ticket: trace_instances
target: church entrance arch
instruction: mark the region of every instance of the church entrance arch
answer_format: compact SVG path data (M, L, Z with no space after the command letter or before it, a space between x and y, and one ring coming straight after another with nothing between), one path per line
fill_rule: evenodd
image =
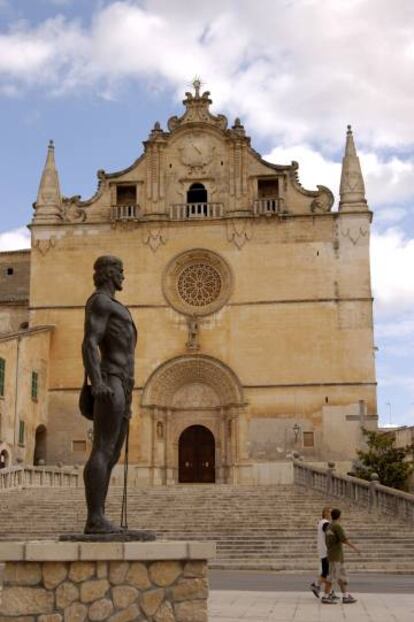
M204 426L200 425L193 425L186 428L181 434L179 438L179 458L178 462L179 466L178 481L181 483L215 483L215 441L214 436L210 430Z
M237 481L238 469L246 459L246 418L242 387L235 373L226 365L217 359L204 355L195 354L176 357L159 366L150 377L144 387L141 405L143 412L143 434L153 440L147 458L152 483L205 482L232 483Z

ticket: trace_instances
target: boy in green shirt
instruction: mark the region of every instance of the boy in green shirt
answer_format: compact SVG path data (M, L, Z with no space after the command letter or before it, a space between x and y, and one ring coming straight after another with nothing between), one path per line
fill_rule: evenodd
M348 583L348 579L344 563L343 544L348 545L359 554L358 548L347 539L345 532L339 522L341 514L340 510L335 508L331 512L332 521L327 529L326 534L327 555L329 562L329 575L325 585L325 593L321 600L322 604L336 604L336 601L330 597L331 588L333 583L337 582L342 592L342 603L347 604L355 603L356 599L347 591Z

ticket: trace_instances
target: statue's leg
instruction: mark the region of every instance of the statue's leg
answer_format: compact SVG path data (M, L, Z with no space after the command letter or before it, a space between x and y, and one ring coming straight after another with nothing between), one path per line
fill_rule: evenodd
M105 491L105 501L108 492L112 470L119 460L124 442L126 434L128 422L122 414L122 420L119 433L118 439L115 445L113 454L108 464Z
M104 509L110 474L113 467L113 459L121 431L125 404L125 397L121 381L116 376L109 376L106 380L113 392L113 396L105 400L96 401L94 412L94 438L92 451L84 471L85 490L88 514L85 532L92 533L111 531L115 529L104 517Z

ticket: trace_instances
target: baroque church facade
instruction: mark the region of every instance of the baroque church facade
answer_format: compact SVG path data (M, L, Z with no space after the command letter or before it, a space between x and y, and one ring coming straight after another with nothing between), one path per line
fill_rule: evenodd
M98 255L111 254L123 259L126 279L119 297L130 309L139 331L129 457L137 484L166 484L181 482L263 483L280 481L281 469L295 450L311 462L352 461L361 442L361 426L376 427L377 412L369 249L371 213L367 205L362 174L350 127L347 132L338 208L328 187L306 190L299 183L298 164L278 165L267 162L254 150L239 118L230 127L225 116L210 113L210 96L195 82L195 92L186 94L183 115L170 118L164 131L157 122L144 143L144 152L130 167L118 172L98 171L98 192L88 200L62 197L52 142L49 146L31 224L31 250L0 254L0 450L3 464L83 464L90 450L92 426L78 414L78 397L83 378L81 355L85 302L93 289L92 266Z

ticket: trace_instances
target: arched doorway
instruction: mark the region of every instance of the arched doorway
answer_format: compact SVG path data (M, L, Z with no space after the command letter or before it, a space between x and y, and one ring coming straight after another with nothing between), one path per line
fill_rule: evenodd
M35 440L34 459L33 461L34 465L44 464L46 463L47 443L47 428L43 425L39 425L36 430L35 436Z
M247 422L242 386L233 371L226 365L213 357L198 354L180 356L165 362L156 369L145 384L141 403L142 411L142 435L148 439L145 457L151 480L154 484L203 481L222 483L235 483L238 479L238 474L248 460L246 448ZM183 466L183 461L195 464L195 473L186 475ZM203 446L205 454L191 456L191 448ZM211 469L208 475L198 463L204 459L204 468ZM186 432L194 428L200 428L207 432ZM196 434L202 435L199 439Z
M184 430L180 436L179 441L179 474L178 481L181 483L215 483L215 441L214 436L210 430L204 426L200 425L191 425Z

